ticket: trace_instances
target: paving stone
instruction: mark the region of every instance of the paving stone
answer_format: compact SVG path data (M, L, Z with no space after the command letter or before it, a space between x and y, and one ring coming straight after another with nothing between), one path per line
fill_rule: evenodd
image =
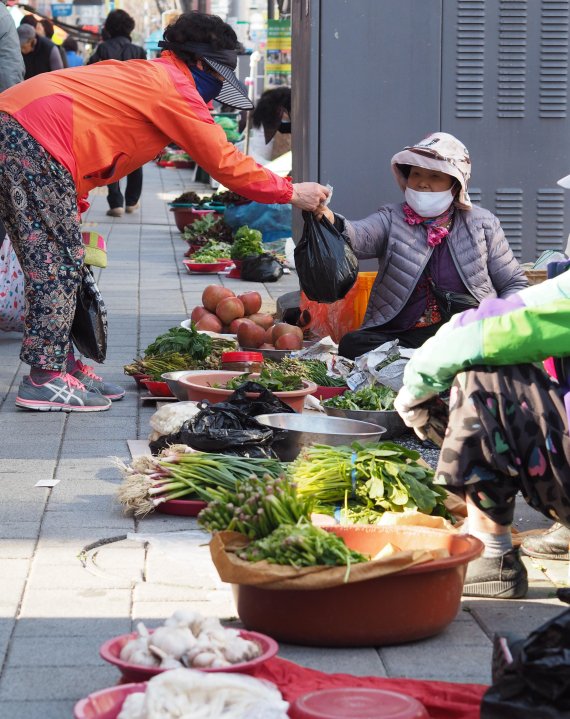
M64 717L71 717L73 714L73 708L76 702L75 700L64 701L42 701L3 701L0 705L0 719L61 719Z
M101 638L95 635L87 636L71 636L53 637L47 636L21 637L14 643L9 655L8 664L9 668L24 667L35 669L39 667L86 667L101 666L103 661L99 655L99 649L102 643L109 637Z
M200 613L205 616L211 616L226 620L238 618L232 596L218 593L211 599L201 598L195 594L188 601L138 602L133 602L133 615L137 621L145 621L159 619L163 620L169 617L177 610L190 609Z
M27 589L22 604L20 617L47 618L66 618L96 617L107 618L130 615L131 593L129 589L87 588L83 589L71 587L66 589Z
M322 648L306 647L279 643L278 657L291 661L305 667L328 673L345 673L357 676L373 676L384 677L388 676L378 652L372 648L357 649L351 648L328 648L324 651Z
M0 560L9 559L30 559L33 553L36 543L36 538L30 539L8 539L0 537Z
M18 641L24 637L38 638L45 637L60 637L65 638L76 637L80 638L93 637L103 642L107 638L131 632L132 628L131 621L128 614L120 617L69 617L53 618L23 617L19 618L14 629L14 639Z
M71 700L76 701L85 696L104 687L113 685L117 680L117 669L111 665L99 666L90 666L60 667L56 665L51 667L38 667L33 674L33 681L30 681L30 671L28 667L10 668L5 669L0 680L0 706L9 701L32 701Z

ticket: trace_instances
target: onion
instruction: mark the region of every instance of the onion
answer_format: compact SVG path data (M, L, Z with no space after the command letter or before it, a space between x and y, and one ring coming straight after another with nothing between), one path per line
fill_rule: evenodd
M237 332L237 338L241 347L248 347L257 348L264 343L265 337L265 332L263 328L246 318L239 326Z
M298 350L302 348L303 344L302 338L299 338L297 334L293 333L287 333L282 335L275 340L275 348L281 350Z
M262 297L258 292L254 291L248 291L237 296L242 302L244 306L245 310L245 314L248 316L253 314L258 313L261 308L262 304Z
M274 326L273 331L272 337L274 342L280 337L287 334L294 334L298 336L302 342L303 338L303 331L299 327L285 323L279 323Z
M209 285L204 290L202 294L202 302L205 308L211 312L215 312L217 305L222 299L235 296L233 292L229 289L218 285Z
M216 307L216 314L223 324L229 325L233 320L244 317L244 305L237 297L233 296L231 297L227 297L221 300Z
M273 316L269 314L265 313L256 313L248 316L248 320L249 319L262 327L266 330L274 325L274 321Z
M202 306L196 306L192 311L190 317L191 320L196 323L206 314L208 314L208 310Z
M196 324L196 329L203 331L211 331L219 333L222 329L222 322L214 314L207 312Z

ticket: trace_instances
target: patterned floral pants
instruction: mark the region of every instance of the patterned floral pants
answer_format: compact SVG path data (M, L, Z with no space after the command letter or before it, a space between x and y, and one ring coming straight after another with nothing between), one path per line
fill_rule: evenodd
M75 186L70 173L49 155L43 147L12 117L0 112L0 218L4 221L24 274L26 308L24 334L20 358L28 365L59 371L65 368L71 326L75 311L77 292L84 252L80 229Z
M570 527L570 436L563 391L545 372L531 364L514 366L477 368L458 374L451 390L449 421L436 473L436 482L463 496L469 496L476 506L498 524L507 525L513 522L515 495L519 490L529 505L549 517Z

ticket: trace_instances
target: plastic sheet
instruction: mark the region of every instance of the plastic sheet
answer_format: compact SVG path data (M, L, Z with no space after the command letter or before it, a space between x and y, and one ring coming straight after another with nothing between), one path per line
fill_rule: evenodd
M265 204L252 202L246 205L228 205L224 214L224 220L231 228L235 230L244 225L262 232L264 242L269 242L292 236L292 204Z
M264 282L273 282L278 280L283 274L283 266L276 258L269 254L263 254L259 256L246 257L242 260L241 271L241 279L247 281Z
M247 382L229 397L227 401L214 404L203 402L199 404L200 412L183 424L179 432L161 437L149 445L154 455L171 444L185 444L197 450L249 457L275 457L270 445L278 432L254 420L255 415L289 412L294 411L268 390L255 382ZM258 392L259 396L255 398L247 397L246 392Z
M559 615L544 624L530 634L526 640L514 642L510 647L513 662L506 661L499 672L495 667L493 684L484 696L481 708L481 719L503 719L507 717L515 717L519 719L570 719L570 608ZM570 590L558 590L558 597L568 603L570 599Z
M355 283L358 276L358 261L353 251L348 237L339 232L324 216L319 223L311 213L303 211L304 226L303 233L294 253L295 265L299 278L301 289L310 300L322 303L332 303L344 298Z

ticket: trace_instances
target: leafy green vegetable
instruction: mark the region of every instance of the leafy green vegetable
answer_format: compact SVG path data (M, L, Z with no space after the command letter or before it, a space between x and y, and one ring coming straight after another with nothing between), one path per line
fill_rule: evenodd
M206 244L193 254L189 256L189 259L195 262L201 263L214 262L224 258L230 258L231 245L224 242L218 242L214 240L208 240Z
M341 395L334 397L323 402L323 406L343 409L356 410L385 411L394 409L393 403L398 393L389 388L381 385L377 385L354 391L348 391Z
M165 333L157 337L152 343L148 345L144 352L145 357L173 353L186 354L198 360L207 358L212 350L212 339L207 335L196 330L195 324L191 321L191 327L188 329L181 327L175 327L170 329Z
M420 454L402 446L388 442L364 445L356 442L349 446L332 447L327 445L314 445L304 449L289 469L289 476L297 485L298 495L315 498L315 511L331 512L331 506L343 502L350 503L350 512L345 516L360 516L365 521L375 521L377 514L386 511L400 512L407 509L451 518L444 505L446 491L434 484L434 471L417 463Z
M287 373L277 369L268 369L264 367L260 372L259 377L251 378L249 373L243 374L228 381L226 385L227 389L236 389L246 382L250 379L274 392L279 391L294 391L303 387L303 383L302 378L296 375Z
M254 562L265 560L271 564L286 565L301 567L324 565L332 566L347 565L369 561L368 557L348 548L343 539L331 532L326 531L309 523L283 524L276 529L268 536L255 541L237 553L239 558Z
M265 367L269 369L279 369L287 373L295 374L302 378L314 382L319 386L334 387L339 387L346 386L346 382L342 379L328 376L326 363L320 360L302 360L289 357L286 357L278 362L266 359L264 362Z
M246 224L236 231L231 251L231 258L239 260L252 255L259 255L263 253L262 234L259 230L250 229Z

